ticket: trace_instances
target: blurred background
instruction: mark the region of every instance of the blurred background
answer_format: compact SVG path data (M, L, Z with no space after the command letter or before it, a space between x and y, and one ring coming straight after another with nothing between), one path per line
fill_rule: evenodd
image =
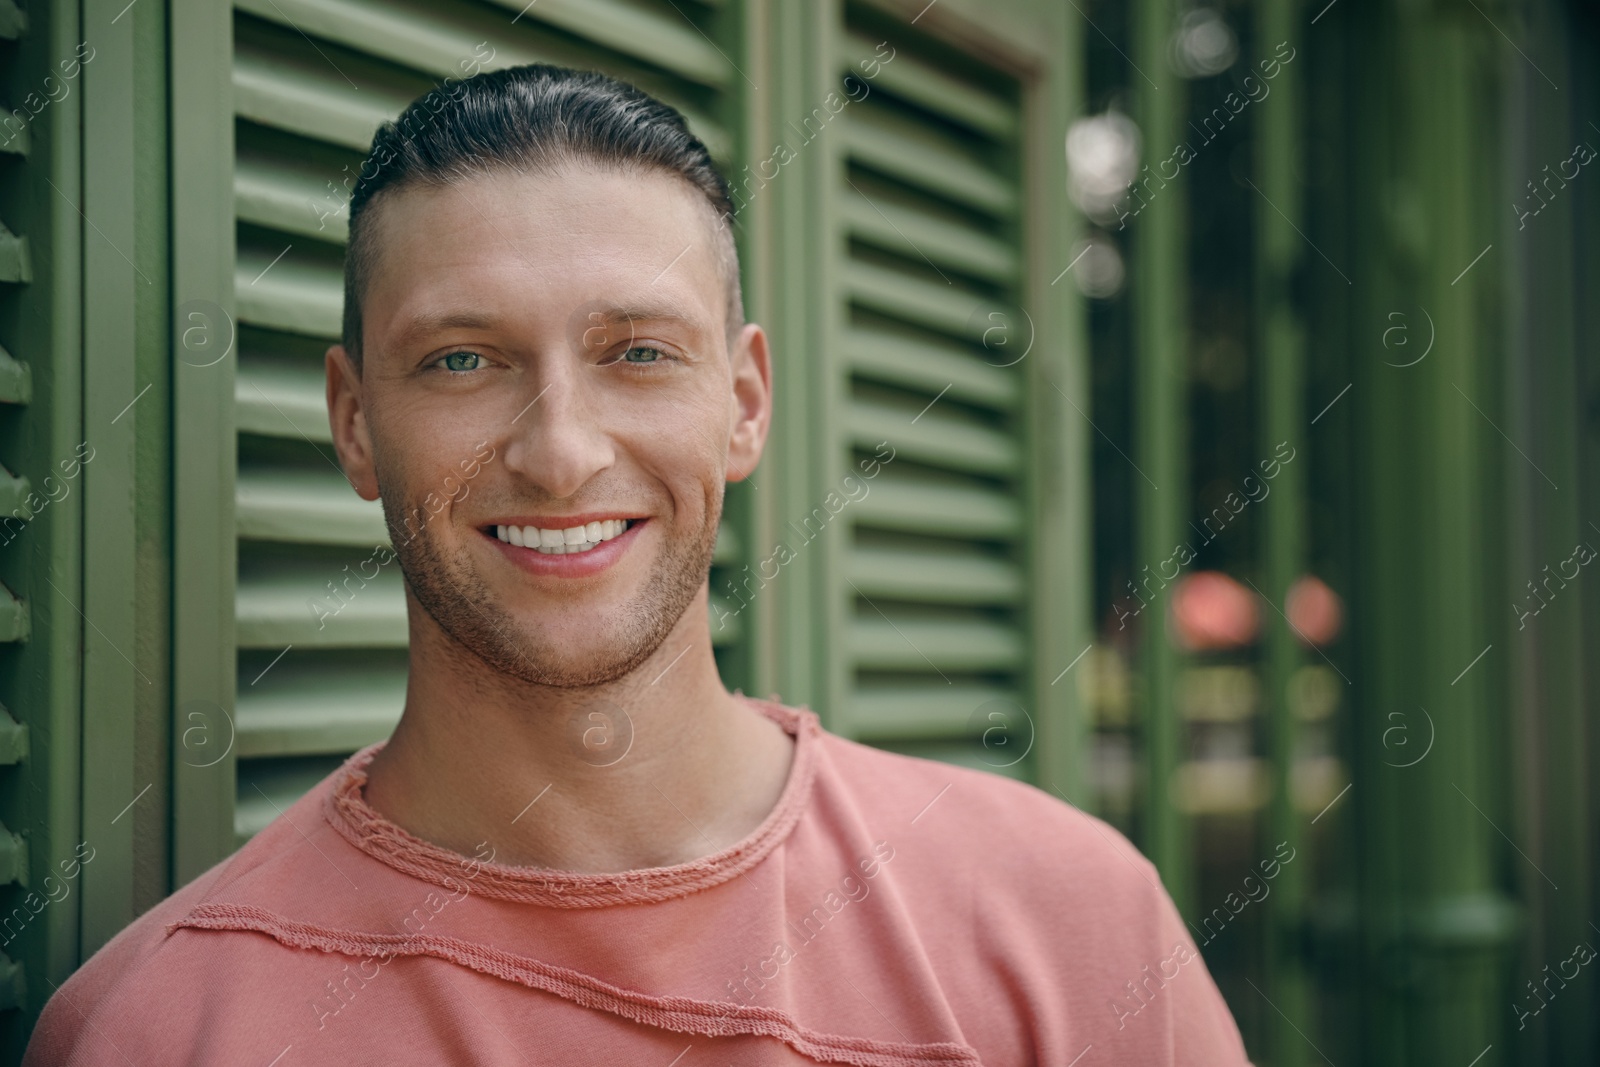
M829 729L871 744L1022 778L1112 822L1157 863L1259 1064L1490 1065L1600 1063L1595 746L1600 527L1600 259L1600 30L1594 5L1564 0L991 0L144 0L0 1L0 953L0 1040L13 1063L50 989L138 914L227 855L358 747L387 736L404 701L407 627L398 567L373 562L387 536L380 511L351 492L332 458L321 355L339 332L347 199L376 126L442 80L533 60L606 70L679 106L733 184L748 314L773 337L777 410L766 457L751 479L730 487L712 580L711 628L726 685L816 709ZM47 898L42 877L90 854Z

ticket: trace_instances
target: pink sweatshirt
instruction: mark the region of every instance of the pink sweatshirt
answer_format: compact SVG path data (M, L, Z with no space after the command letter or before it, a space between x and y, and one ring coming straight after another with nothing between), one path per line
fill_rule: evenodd
M1235 1023L1152 866L1114 829L1037 789L999 776L877 750L824 731L813 711L739 695L797 738L790 777L774 810L744 842L693 863L609 875L501 865L429 845L383 818L363 800L364 769L382 743L361 750L237 852L136 920L82 966L47 1003L23 1065L247 1065L285 1067L314 1064L635 1065L669 1067L835 1063L905 1067L916 1065L1234 1066L1248 1063Z

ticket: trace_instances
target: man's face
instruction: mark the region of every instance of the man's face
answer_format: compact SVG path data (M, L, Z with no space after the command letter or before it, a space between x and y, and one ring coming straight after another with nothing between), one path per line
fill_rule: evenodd
M548 173L499 172L444 187L403 187L377 207L371 234L376 254L363 305L364 368L354 379L341 346L329 351L329 400L336 441L352 484L366 500L379 496L408 588L439 628L498 672L537 684L576 688L609 682L635 669L662 644L706 585L727 481L744 478L759 459L770 415L770 372L763 334L749 324L728 347L725 284L714 253L715 220L698 192L672 175L570 166ZM501 527L572 528L602 516L629 521L626 532L586 551L549 554L501 540Z

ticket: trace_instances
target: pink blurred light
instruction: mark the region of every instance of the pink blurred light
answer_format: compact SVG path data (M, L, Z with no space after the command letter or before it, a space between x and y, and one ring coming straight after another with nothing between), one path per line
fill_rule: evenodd
M1342 602L1338 595L1316 576L1307 574L1298 578L1287 593L1285 610L1296 635L1305 645L1322 646L1331 643L1338 635L1342 622Z
M1231 649L1245 646L1254 641L1259 631L1260 620L1255 596L1251 590L1220 571L1200 571L1181 579L1174 592L1172 604L1176 633L1182 646L1191 651Z

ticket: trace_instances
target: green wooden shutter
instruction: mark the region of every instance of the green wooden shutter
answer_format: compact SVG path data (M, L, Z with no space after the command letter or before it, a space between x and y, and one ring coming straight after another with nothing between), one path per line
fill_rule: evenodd
M21 551L29 547L28 540L14 546L13 541L35 515L29 499L39 500L17 452L15 434L7 433L0 463L0 539L4 546L4 584L0 586L0 639L9 651L24 651L31 630L29 602L17 594ZM4 951L0 953L0 1012L23 1007L26 989L23 964L18 958L29 942L14 941L24 928L7 920L23 902L29 880L27 843L17 832L23 816L13 798L0 808L0 901L4 908ZM14 197L0 198L0 295L9 319L25 285L33 280L28 237L18 235L6 224L16 225ZM9 793L14 790L18 764L28 755L29 732L11 713L17 706L19 676L29 672L16 670L16 656L8 655L0 706L0 778ZM31 367L0 346L0 404L5 405L7 429L19 418L26 419L33 396ZM0 130L0 165L9 170L18 166L29 151L30 131L22 118L8 113ZM27 30L24 17L14 8L0 11L0 37L7 39L6 47ZM6 343L16 345L15 339L7 335Z
M728 93L740 75L714 39L721 35L718 5L660 0L515 3L383 4L361 0L244 0L235 7L233 83L236 117L237 304L239 359L235 399L238 437L237 750L236 838L242 843L357 747L388 735L404 702L407 634L403 588L397 562L364 581L359 566L387 536L379 505L356 497L337 466L326 413L323 352L341 333L343 247L349 190L376 127L446 76L463 77L462 62L492 54L486 69L538 61L606 70L679 107L725 168L733 151ZM730 522L724 524L715 565L724 569L739 555ZM714 629L724 667L741 636L736 624ZM338 613L324 618L307 603L320 601Z
M83 489L95 451L84 446L80 284L83 190L77 165L83 79L76 9L23 12L9 0L0 0L0 386L0 1061L18 1062L35 1014L75 961L84 879L73 850L80 841L79 768L83 585L81 525ZM65 884L70 895L49 899L50 888ZM110 834L95 834L103 849Z
M838 116L842 140L837 205L841 247L839 339L847 468L860 480L884 440L893 451L860 500L845 506L850 531L842 562L844 706L833 728L881 746L1023 776L1033 757L1018 761L1031 735L1029 537L1027 482L1036 447L1027 425L1024 353L1031 330L1022 310L1021 90L1016 80L910 27L888 21L865 7L846 6L837 49L850 98Z

